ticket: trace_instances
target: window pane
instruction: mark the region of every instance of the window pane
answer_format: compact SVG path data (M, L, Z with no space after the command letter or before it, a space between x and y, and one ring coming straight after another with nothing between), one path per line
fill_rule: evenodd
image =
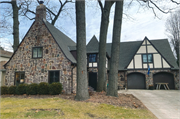
M90 54L89 57L89 62L96 62L96 58L97 60L96 56L98 55L94 54Z
M149 54L148 57L148 62L153 62L152 55L153 54Z
M42 48L38 48L38 57L42 57Z
M33 48L33 58L37 58L37 48Z
M143 62L147 62L147 55L143 55Z

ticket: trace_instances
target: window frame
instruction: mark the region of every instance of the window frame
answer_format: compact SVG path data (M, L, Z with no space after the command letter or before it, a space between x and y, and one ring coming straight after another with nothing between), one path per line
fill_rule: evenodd
M32 58L34 59L43 58L43 47L41 46L37 46L39 47L32 47ZM37 52L37 57L34 57L34 50L35 48L40 49L38 48L42 48L42 53L41 57L38 57L38 49Z
M50 81L50 72L59 72L59 79L58 77L59 81L57 82L60 82L61 72L60 70L49 70L48 73L48 83L51 84ZM52 83L53 83L53 82L52 81Z
M152 63L153 63L153 55L154 54L151 53L147 54L142 54L142 62L143 64ZM150 62L149 62L148 55L151 55L152 57L152 61ZM146 55L147 61L148 62L144 62L143 56Z
M21 74L24 74L24 81L21 83L19 82L18 86L20 84L23 84L25 83L25 71L16 71L14 77L14 85L16 85L17 87L17 82L16 73L20 73L20 80L21 78Z
M88 53L87 56L87 66L91 68L95 68L98 67L98 53ZM96 61L90 62L89 60L89 56L92 55L96 55L95 60ZM97 63L97 66L94 66L93 63ZM89 63L90 64L91 62L92 66L90 67Z

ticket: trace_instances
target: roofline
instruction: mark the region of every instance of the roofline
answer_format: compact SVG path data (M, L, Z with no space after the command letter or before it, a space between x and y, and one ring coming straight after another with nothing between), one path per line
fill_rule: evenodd
M175 67L171 65L166 59L159 51L150 40L146 37L147 39L151 44L157 51L164 59L171 67L172 68L173 68ZM167 39L166 38L166 40L167 40Z
M2 54L0 54L0 57L10 58L12 55L11 56ZM13 53L12 52L12 54L13 54Z
M59 45L54 37L49 29L45 23L46 21L44 19L42 20L48 30L51 34L51 35L55 41L56 43L59 47L64 55L71 63L76 64L76 62L73 62L68 58L67 57ZM64 35L65 35L65 34L64 33Z
M26 34L21 42L18 46L17 48L14 52L11 57L11 58L8 60L9 61L3 65L6 70L6 66L7 64L8 62L9 63L12 58L18 49L19 47L22 43L29 32L33 25L34 25L35 21L34 21Z
M131 62L131 61L136 54L137 52L140 48L140 47L143 43L146 38L146 36L143 41L139 41L142 43L139 45L139 47L134 54L129 62L127 66L124 67L124 69L128 69L127 68Z

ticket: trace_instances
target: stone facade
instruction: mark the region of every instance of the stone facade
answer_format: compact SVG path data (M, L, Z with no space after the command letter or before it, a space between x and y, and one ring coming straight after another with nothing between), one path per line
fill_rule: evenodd
M144 74L146 79L146 89L150 88L149 87L149 85L153 85L153 75L160 72L167 72L173 74L174 77L175 89L179 89L179 71L166 70L162 69L163 70L151 70L151 72L148 76L147 74L147 70L129 70L125 72L119 72L118 75L119 79L118 77L118 86L126 85L125 86L127 89L127 75L134 72L138 72ZM126 79L123 81L121 81L121 77L120 77L121 75Z
M31 27L29 31L24 38L19 47L8 64L6 66L6 76L5 81L6 79L6 85L14 85L15 73L15 72L24 71L25 73L25 83L29 84L32 83L48 82L48 71L50 71L55 70L60 71L60 81L63 85L63 90L67 91L71 89L74 93L76 89L75 85L76 79L75 73L76 68L74 68L73 73L73 80L72 77L72 70L73 66L72 66L70 61L67 59L47 28L42 22L37 22L35 21L33 25ZM32 48L35 47L39 47L37 46L43 47L43 57L34 59L32 57ZM72 88L72 84L73 82L73 86Z

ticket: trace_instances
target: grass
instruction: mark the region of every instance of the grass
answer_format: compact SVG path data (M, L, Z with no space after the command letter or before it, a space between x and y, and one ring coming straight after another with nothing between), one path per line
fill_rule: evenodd
M123 107L119 107L111 105L95 103L81 102L74 101L62 99L60 98L45 98L41 99L25 98L22 99L18 98L1 98L1 110L0 115L1 113L1 118L88 118L122 118L120 119L127 118L139 118L143 119L148 118L156 118L150 111L142 109L132 109Z

